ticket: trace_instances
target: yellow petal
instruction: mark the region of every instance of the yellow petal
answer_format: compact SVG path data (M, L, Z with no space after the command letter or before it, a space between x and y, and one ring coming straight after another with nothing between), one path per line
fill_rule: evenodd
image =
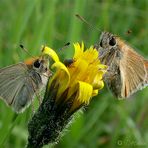
M89 84L81 81L78 82L79 86L79 94L77 98L78 101L83 102L86 104L88 104L92 95L93 89L92 85Z
M98 86L98 90L101 90L104 86L104 82L103 81L99 81Z
M84 58L90 63L91 63L98 60L99 61L98 57L99 55L97 50L92 47L94 46L92 46L84 52L84 57L82 58Z
M104 86L104 84L102 80L103 72L100 71L95 77L92 85L93 85L93 89L99 89L99 90L103 88Z
M58 62L59 61L59 57L58 56L54 50L46 46L45 45L42 49L42 53L48 55L56 62Z
M94 89L92 95L93 97L97 95L98 95L99 90L97 89L95 91Z
M71 76L70 85L71 87L75 82L76 84L78 80L81 80L85 78L85 74L88 66L88 63L85 61L81 59L77 60L76 62L74 62L73 66L69 67L68 68L69 71Z
M76 59L80 58L83 54L84 47L84 43L82 42L81 46L79 43L75 43L74 45L75 51L74 57L72 58Z
M69 84L70 80L70 74L67 68L64 64L60 62L58 62L54 63L51 67L51 68L55 68L59 71L58 72L55 77L57 85L59 85L58 94L57 92L57 97L61 97L60 96L67 88Z
M79 81L77 85L77 93L75 98L75 102L74 100L73 104L71 108L71 111L73 111L78 108L82 105L88 105L93 93L93 89L92 85L89 84L81 81Z
M107 70L106 69L109 67L107 65L99 64L98 68L101 69Z

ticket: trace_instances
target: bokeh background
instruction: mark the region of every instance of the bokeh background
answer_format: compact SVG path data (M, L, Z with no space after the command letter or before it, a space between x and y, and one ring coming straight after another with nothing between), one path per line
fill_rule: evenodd
M29 51L33 55L39 55L40 51L41 45L47 45L55 49L62 59L73 56L73 45L71 44L68 48L61 50L60 49L66 42L79 42L84 41L87 47L96 43L99 39L100 34L97 30L89 28L87 25L79 21L75 16L75 14L80 14L95 27L103 31L104 30L109 31L120 36L125 40L141 54L148 58L148 0L20 0L0 0L0 67L2 67L22 61L29 57L26 53L19 48L19 44L23 44ZM142 145L145 147L148 146L148 88L138 92L129 99L120 101L113 97L111 93L105 87L98 96L94 98L83 114L77 115L74 121L67 130L59 143L54 146L45 146L45 148L49 147L64 148L81 148L116 147L134 147ZM24 148L27 140L27 124L32 115L32 107L28 108L25 112L16 116L9 107L8 107L0 100L0 148ZM38 108L38 101L35 99L35 107ZM127 34L128 29L132 31L130 34Z

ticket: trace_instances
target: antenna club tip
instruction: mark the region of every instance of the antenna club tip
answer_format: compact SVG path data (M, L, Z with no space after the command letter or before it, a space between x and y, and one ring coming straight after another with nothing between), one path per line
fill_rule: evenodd
M66 46L70 45L70 42L69 42L65 44L68 45Z
M80 19L82 17L78 14L75 14L76 17Z
M24 48L24 46L22 44L18 45L22 48Z

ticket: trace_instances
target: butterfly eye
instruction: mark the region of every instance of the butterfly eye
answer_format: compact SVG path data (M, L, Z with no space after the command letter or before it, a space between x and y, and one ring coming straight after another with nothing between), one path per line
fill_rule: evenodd
M102 39L100 42L100 47L102 47Z
M116 40L112 37L109 42L109 45L114 46L116 44Z
M39 60L36 60L34 63L34 67L37 68L41 67L40 66L40 64Z

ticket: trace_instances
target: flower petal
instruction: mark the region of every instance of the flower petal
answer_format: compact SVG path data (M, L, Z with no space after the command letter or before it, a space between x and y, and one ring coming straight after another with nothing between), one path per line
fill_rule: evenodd
M77 98L77 100L83 103L88 104L92 95L93 89L92 85L89 84L81 81L78 82L79 86L79 94Z
M100 71L95 77L92 85L93 85L93 89L99 89L99 90L103 88L104 86L104 82L103 84L102 78L103 74L102 76L103 72Z
M97 89L95 90L93 90L92 97L96 96L97 95L98 95L99 90Z
M67 88L69 84L70 80L70 74L67 68L64 64L60 62L58 62L54 63L51 67L52 69L55 68L58 70L54 78L55 80L56 78L57 84L58 86L59 84L59 88L57 96L60 96Z
M74 100L73 104L71 108L71 112L72 111L79 108L81 105L88 105L93 93L93 89L92 85L89 84L85 82L80 81L78 82L76 88L77 86L77 93L75 98L75 102Z
M48 55L56 62L60 61L59 60L59 57L58 56L54 50L46 46L43 46L42 51L42 53Z
M74 58L73 56L74 60L76 57L76 59L80 58L83 54L84 48L84 43L82 42L81 46L79 43L75 43L74 45L75 51Z

